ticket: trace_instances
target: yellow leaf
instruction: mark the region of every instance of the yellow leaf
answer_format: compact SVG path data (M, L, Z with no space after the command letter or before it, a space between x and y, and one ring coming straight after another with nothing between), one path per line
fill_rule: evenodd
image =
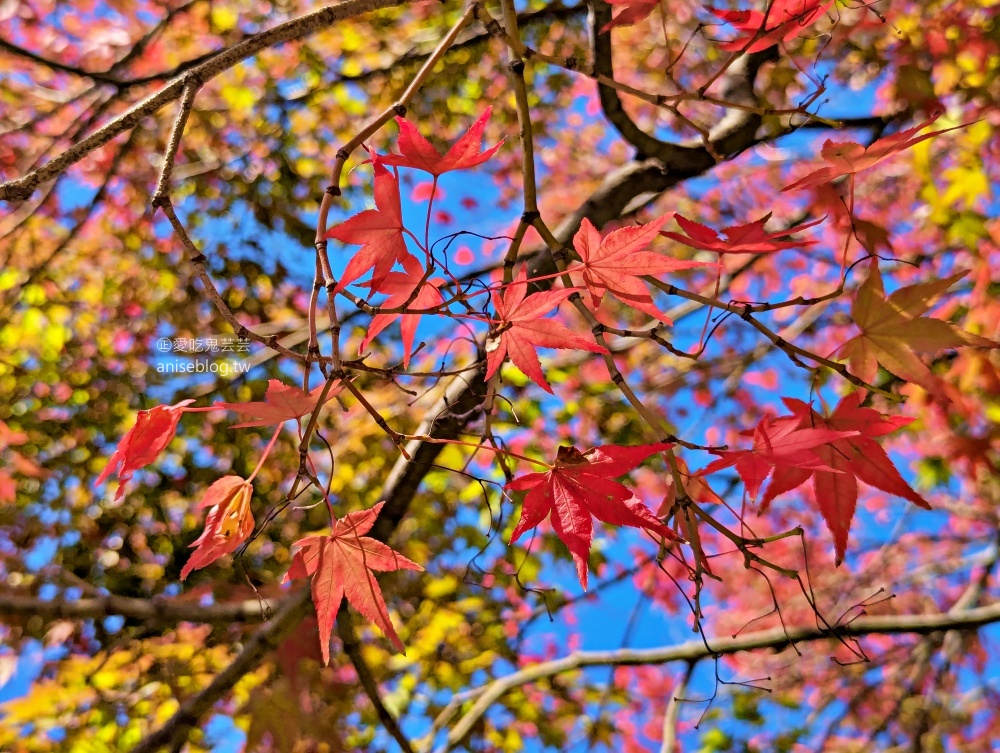
M238 22L238 14L229 7L213 6L210 17L212 26L219 31L224 32L230 31L236 27Z
M923 316L946 290L968 273L962 272L940 279L901 288L886 298L877 259L872 259L869 276L859 289L852 307L852 315L861 333L842 346L841 355L848 360L850 372L870 383L875 376L879 364L897 376L919 385L929 392L942 398L946 397L938 380L916 354L969 345L996 349L1000 344L965 331L943 320Z

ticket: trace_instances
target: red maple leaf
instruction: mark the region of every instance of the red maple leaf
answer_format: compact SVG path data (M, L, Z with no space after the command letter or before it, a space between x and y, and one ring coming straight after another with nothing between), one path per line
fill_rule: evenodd
M169 406L161 405L149 410L138 411L135 424L120 441L105 468L94 483L98 486L117 470L119 486L115 496L116 500L123 496L126 482L132 478L134 472L153 462L174 437L180 418L186 407L195 401L190 399Z
M549 472L527 474L516 478L505 487L513 491L527 491L520 518L511 535L511 545L526 531L535 527L551 515L551 524L556 534L567 547L574 561L582 587L586 590L588 579L588 560L593 534L592 516L608 524L644 529L672 540L679 540L676 534L659 520L633 493L614 479L631 471L650 455L669 449L672 445L667 443L626 447L612 446L593 448L582 453L573 446L560 446L555 464Z
M822 148L821 156L827 164L782 189L783 192L824 185L842 176L853 176L870 167L921 142L942 134L966 126L964 124L923 134L918 136L918 132L935 122L940 115L936 115L911 128L877 140L867 147L854 142L835 142L827 139Z
M335 522L332 533L328 536L309 536L294 543L297 549L283 581L311 577L312 597L317 617L324 663L329 664L329 645L336 615L344 598L360 613L379 627L399 651L405 653L405 648L394 629L380 588L374 576L374 571L423 570L423 568L377 540L363 535L370 531L384 503L380 503L369 509L350 513Z
M416 310L427 309L444 303L438 288L445 281L439 277L424 280L425 270L414 256L408 256L403 262L405 272L390 272L381 285L380 292L388 294L388 298L380 305L386 308L400 307L410 301L409 308ZM375 337L390 324L399 317L404 349L403 366L407 369L412 352L417 328L422 314L378 314L374 316L364 339L359 347L359 353L364 352ZM419 290L411 300L411 296L419 285Z
M208 489L198 508L209 508L202 535L189 546L195 549L181 572L181 580L185 580L191 571L202 568L223 556L236 550L253 532L254 522L250 507L252 492L252 483L238 476L227 476L215 481Z
M14 479L5 471L0 468L0 503L9 503L15 501L16 497L17 485Z
M792 412L793 425L854 434L816 448L814 452L829 470L787 466L777 469L761 501L761 513L765 512L770 504L778 495L796 488L812 477L816 502L834 540L837 566L844 560L849 531L856 507L859 480L878 489L903 498L924 509L930 509L928 502L908 485L874 437L884 436L912 422L912 418L887 416L871 408L861 407L865 392L859 391L843 398L830 416L822 416L803 401L787 398L782 401Z
M398 179L383 166L384 157L373 154L372 161L374 169L374 198L377 209L366 210L329 229L324 237L363 246L348 263L334 291L339 292L367 271L373 269L371 284L373 290L377 290L396 262L401 262L410 255L406 248L403 233L403 224Z
M779 239L812 227L822 222L824 218L772 233L765 230L765 226L772 214L768 214L757 220L746 224L723 228L721 234L713 229L677 214L674 218L686 235L682 235L674 232L662 231L661 235L693 248L711 251L721 254L761 253L777 252L784 249L814 245L817 241L779 240Z
M793 39L802 33L804 29L818 20L833 4L834 0L773 0L766 11L752 10L745 11L710 9L713 14L730 24L743 34L735 39L720 44L721 48L728 51L740 51L750 53L761 51L779 43Z
M561 323L541 318L573 294L575 289L564 289L527 295L527 272L522 268L517 277L502 293L494 291L491 295L497 318L492 322L494 327L486 341L487 361L487 381L497 372L505 357L509 355L513 364L534 382L551 394L552 390L545 379L535 349L541 347L585 350L598 353L608 353L606 349L589 339L574 333Z
M26 443L29 438L25 432L19 431L12 431L5 422L0 421L0 450L7 464L16 472L34 478L44 478L48 476L48 472L33 461L18 452L14 451L11 447ZM0 501L13 501L16 483L8 473L1 473L0 478Z
M316 409L318 400L325 385L321 385L308 393L301 389L285 384L279 380L273 379L269 382L264 401L231 403L225 402L216 402L215 407L240 413L253 419L236 424L232 428L258 427L278 424L288 420L298 418ZM332 386L327 395L328 400L341 392L342 386L339 382Z
M610 293L623 302L669 324L669 318L655 306L644 282L639 279L642 275L653 275L689 268L714 265L703 262L677 260L645 249L656 237L663 223L668 219L669 215L643 225L614 230L602 239L600 233L588 219L584 218L574 238L574 247L582 261L584 283L590 293L593 307L597 308L605 294Z
M816 448L841 438L856 435L857 431L833 431L828 429L800 428L798 419L789 417L776 418L768 417L762 419L754 430L741 433L753 436L753 445L749 450L712 451L721 457L699 471L697 475L704 476L734 465L743 482L749 497L756 498L762 484L773 469L781 469L790 467L818 469L832 471L817 453Z
M0 449L12 446L20 445L26 443L28 439L28 435L24 432L20 431L13 431L4 421L0 421Z
M615 27L633 25L646 18L660 5L660 0L605 0L608 4L621 9L617 15L600 30L606 32Z
M444 156L421 135L415 126L404 118L397 116L396 121L400 129L398 144L401 154L390 154L379 157L384 164L423 170L435 176L451 171L473 167L488 161L504 143L502 140L485 151L479 152L483 134L492 111L492 107L487 107L482 114L468 130L452 146Z

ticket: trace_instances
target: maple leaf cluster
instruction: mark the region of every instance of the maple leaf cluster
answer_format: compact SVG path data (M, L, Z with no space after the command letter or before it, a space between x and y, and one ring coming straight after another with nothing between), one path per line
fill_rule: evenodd
M732 466L754 500L770 478L758 509L763 514L777 497L812 480L816 505L833 536L838 566L845 555L861 482L929 509L929 504L906 483L876 439L911 422L862 406L863 392L854 392L825 417L803 401L783 398L790 415L764 417L754 429L742 433L752 439L749 449L714 449L719 458L692 476L670 443L596 447L583 451L563 445L547 470L518 476L506 483L505 492L524 494L520 516L509 537L511 545L546 521L568 550L583 588L587 589L594 518L608 525L640 529L662 544L680 545L698 536L694 521L678 514L673 528L667 523L681 497L714 504L722 501L704 478ZM671 320L653 301L648 282L663 274L698 268L717 270L717 289L724 255L768 254L817 243L791 237L824 222L824 217L771 232L765 228L772 215L717 230L672 212L649 221L602 233L585 217L573 239L574 261L560 272L568 287L530 290L544 278L531 279L524 264L509 283L488 286L493 313L467 316L488 328L485 341L485 379L492 384L507 360L544 391L552 394L536 349L571 349L611 356L590 333L579 333L551 315L570 299L594 316L609 297L666 325ZM326 230L325 239L357 246L332 290L334 296L353 285L383 297L358 348L362 356L385 329L399 320L405 370L415 354L417 330L422 316L448 315L450 305L442 291L453 283L436 276L432 250L404 226L398 168L417 169L433 176L428 200L432 202L440 175L482 164L496 154L503 141L481 151L490 108L442 155L406 118L398 117L398 153L380 154L369 148L375 205ZM937 380L915 354L959 346L998 347L996 343L924 314L964 273L884 294L877 260L872 258L868 278L858 290L851 313L861 332L840 348L852 373L869 383L879 365L939 395ZM283 582L308 578L317 617L323 662L328 662L333 623L344 600L379 628L399 651L404 651L374 573L423 568L369 535L381 509L381 504L332 519L331 533L300 538ZM263 401L192 407L193 399L140 412L96 483L118 471L118 498L135 472L150 464L170 443L184 413L227 410L246 418L232 428L277 426L263 462L285 423L317 411L344 387L339 379L308 391L272 379ZM182 579L246 544L255 527L251 506L255 472L247 479L230 474L209 486L199 507L207 510L204 527L181 574ZM833 4L790 0L772 3L766 15L755 11L712 11L745 34L723 48L751 52L794 38ZM906 148L946 131L916 135L932 120L869 145L826 143L822 155L827 164L786 187L786 191L823 186L869 167ZM685 490L671 486L658 517L619 479L659 453L667 453L675 481L687 477ZM718 255L719 263L678 259L649 248L658 237ZM625 7L610 26L640 21L654 4L617 2ZM700 545L696 551L705 573L713 573ZM675 220L682 233L662 229Z
M765 512L776 497L800 486L808 479L813 478L815 498L821 514L834 539L837 566L845 557L850 526L856 508L859 480L875 488L903 498L924 509L930 509L930 504L907 484L875 438L883 436L911 423L912 419L888 416L861 405L865 393L856 392L844 398L827 418L799 399L784 398L783 402L792 412L790 416L766 417L751 431L743 432L754 440L750 449L718 452L720 458L699 471L698 475L705 476L733 466L744 483L748 496L756 499L764 482L771 476L771 482L760 503L760 513Z
M366 161L373 165L375 209L364 211L329 229L324 238L362 247L350 259L333 292L340 292L371 269L373 276L364 284L370 295L381 293L388 296L381 307L398 308L406 305L415 310L433 309L445 303L437 289L445 282L440 278L428 279L429 272L407 248L402 213L398 176L385 166L412 168L432 174L435 182L442 174L479 165L491 158L503 144L502 140L482 152L479 145L493 108L488 107L465 134L443 155L421 135L414 125L402 117L395 118L400 130L398 142L399 154L379 154L369 148L370 159ZM409 366L421 313L376 314L358 351L364 352L375 337L397 318L401 320L404 368ZM391 271L398 262L403 268L403 272Z
M334 618L344 595L359 612L378 625L401 652L403 646L392 626L381 592L371 573L401 569L422 570L419 566L381 543L364 535L372 528L382 506L381 502L372 509L349 514L335 523L331 535L307 537L295 543L297 550L284 581L312 576L312 589L322 640L321 647L324 661L329 663L329 642ZM105 470L95 483L103 483L116 466L120 464L118 497L124 493L125 484L137 470L152 462L174 437L182 412L225 410L239 413L252 419L236 424L233 428L279 425L318 410L324 389L328 399L339 393L342 385L322 386L308 392L272 379L263 401L233 403L219 402L208 408L189 408L193 400L140 412L135 426L126 434ZM191 545L194 550L181 572L182 581L194 570L200 569L237 550L254 532L254 521L250 505L253 493L252 479L231 475L216 480L207 490L198 508L208 510L202 534Z
M995 1L744 0L469 3L462 7L380 0L313 4L134 0L0 2L3 105L0 132L0 345L0 385L10 389L0 421L0 609L6 645L0 651L0 750L87 749L91 738L114 748L210 744L207 714L231 715L249 751L363 747L512 749L579 740L615 749L714 747L697 720L715 717L731 748L990 747L999 705L989 691L989 646L972 629L1000 618L995 596L1000 380L996 176L1000 42ZM247 364L275 379L225 385L210 399L186 377L164 380L149 347L158 335L204 332L215 321L261 347ZM649 648L577 653L581 630L624 622L612 592L625 587L639 600L624 636ZM378 645L333 642L356 617ZM131 394L139 385L179 391L162 406ZM264 572L241 573L242 556L275 552ZM45 664L22 698L24 662L35 653ZM773 711L805 721L791 730L760 721ZM309 264L278 236L307 238ZM112 439L105 426L129 406L136 409ZM596 662L615 667L611 683L583 668ZM670 646L684 621L700 635ZM555 637L541 625L545 613L563 622ZM179 450L192 450L187 478L178 469ZM678 701L703 695L709 710ZM79 487L95 479L106 499ZM764 676L771 696L751 692Z
M374 171L374 194L376 209L364 211L327 230L325 238L361 247L349 260L334 291L339 293L371 269L372 277L362 284L370 293L387 296L379 308L407 310L375 314L358 351L364 353L379 333L399 318L401 325L404 369L410 362L421 317L446 312L440 289L446 280L432 276L434 263L423 264L407 247L406 237L416 238L403 225L398 177L386 167L424 170L436 179L446 172L477 166L492 157L502 145L502 141L480 152L480 142L492 109L488 108L443 156L407 119L397 116L399 153L379 154L368 148ZM544 318L579 291L574 287L529 293L532 282L523 266L512 283L491 290L494 313L487 321L490 327L485 347L487 380L495 376L506 359L543 389L552 392L538 359L536 348L572 349L607 354L607 349L589 337L575 333L558 320ZM572 243L580 261L569 270L571 275L580 275L594 310L608 293L631 307L669 323L667 316L656 307L641 277L694 268L718 266L705 262L676 259L647 249L672 213L646 224L614 230L604 236L585 218ZM429 249L422 248L423 253L430 259ZM392 271L397 263L404 271Z
M242 414L251 420L235 424L232 428L258 427L283 424L317 410L323 387L308 392L273 379L269 381L264 400L238 403L217 402L212 407L190 408L195 401L190 399L168 406L162 406L138 412L134 426L122 438L105 468L95 482L95 486L102 484L117 470L119 484L115 497L120 500L135 472L151 464L174 439L182 414L226 410ZM199 508L208 510L202 535L191 545L195 550L180 574L183 581L192 570L203 568L225 555L233 552L250 537L254 529L254 521L250 506L252 495L252 480L234 476L225 476L209 486ZM328 399L339 393L342 387L336 383L327 392Z

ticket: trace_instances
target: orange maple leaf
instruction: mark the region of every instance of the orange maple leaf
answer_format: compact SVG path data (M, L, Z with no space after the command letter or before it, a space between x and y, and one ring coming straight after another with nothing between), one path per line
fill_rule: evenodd
M209 508L203 532L190 546L195 549L181 573L181 580L185 580L192 570L203 568L223 556L236 550L253 533L254 521L250 507L252 484L241 477L233 475L218 479L208 489L199 507Z
M876 375L879 364L896 376L919 385L930 393L948 401L940 381L919 357L917 353L931 353L946 349L967 346L998 348L1000 343L968 332L944 320L923 316L944 292L968 273L964 271L945 278L900 288L889 296L885 294L877 259L872 258L869 277L859 288L852 307L852 316L861 333L846 342L839 350L841 357L848 359L850 372L870 383Z
M918 135L920 131L935 122L940 115L936 115L913 127L879 139L866 147L854 142L835 142L827 139L822 148L821 157L826 164L791 184L783 188L782 192L821 186L843 176L850 176L853 194L853 180L855 175L919 143L945 133L965 127L967 123Z

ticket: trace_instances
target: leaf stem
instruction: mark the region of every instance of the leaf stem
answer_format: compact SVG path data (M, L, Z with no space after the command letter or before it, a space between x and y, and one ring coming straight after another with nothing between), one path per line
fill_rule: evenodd
M248 483L253 481L258 474L276 442L280 434L282 428L282 424L279 424L276 428L257 465L253 472L247 480Z

